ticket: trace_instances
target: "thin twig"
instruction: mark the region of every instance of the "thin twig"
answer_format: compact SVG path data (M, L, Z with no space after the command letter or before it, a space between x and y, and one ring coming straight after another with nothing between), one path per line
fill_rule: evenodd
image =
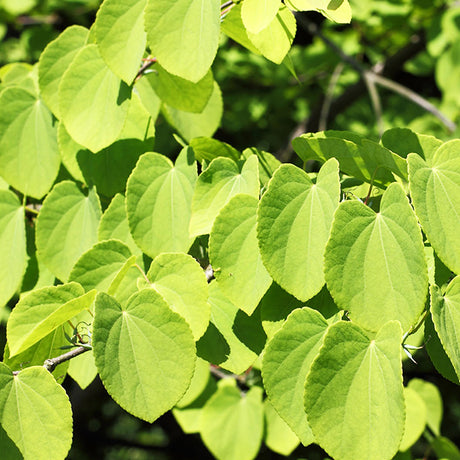
M382 109L380 98L376 86L376 80L368 75L373 74L374 73L366 71L363 75L363 78L367 88L373 109L374 111L380 137L382 137L384 130L383 122Z
M392 80L386 78L373 72L369 71L367 72L370 76L377 84L390 90L402 96L416 104L439 119L451 133L456 130L457 125L444 115L432 104L427 100L412 90Z
M75 348L64 354L57 357L48 359L44 362L43 367L49 371L49 372L53 372L56 367L60 364L80 355L92 349L88 346L81 346Z
M154 57L149 56L148 58L144 59L144 63L139 70L135 78L135 82L136 81L143 75L145 71L149 68L155 63L157 62L157 59Z
M327 120L329 116L330 107L333 99L334 91L344 67L344 63L340 62L335 68L330 79L326 92L325 97L321 110L319 124L319 130L324 132L327 128Z
M80 355L92 349L88 346L80 346L73 349L59 356L45 360L43 367L49 371L49 372L53 372L56 367L60 364ZM20 371L14 371L12 375L18 375Z

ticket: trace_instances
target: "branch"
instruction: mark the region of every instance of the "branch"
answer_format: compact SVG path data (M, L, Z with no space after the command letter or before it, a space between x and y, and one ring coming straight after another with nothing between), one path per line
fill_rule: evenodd
M310 33L318 37L339 56L342 61L348 64L361 75L362 80L350 86L339 96L330 102L328 113L338 114L344 111L357 100L368 90L378 122L381 115L380 101L375 86L377 84L402 96L422 107L441 121L449 131L456 130L456 125L446 117L435 107L423 97L406 87L389 79L393 75L400 70L404 63L411 59L425 48L425 41L421 32L411 37L410 42L396 53L388 58L385 62L376 64L372 69L367 69L353 57L345 53L339 46L323 35L317 26L299 14L296 17L300 25ZM323 127L326 123L323 110L324 103L313 109L308 118L299 123L290 134L288 142L278 153L280 161L287 162L291 160L293 153L291 142L296 137L306 132L313 132L319 130L319 121Z
M79 346L57 357L48 359L44 362L43 367L49 371L49 372L53 372L56 367L60 364L80 355L92 349L86 346Z

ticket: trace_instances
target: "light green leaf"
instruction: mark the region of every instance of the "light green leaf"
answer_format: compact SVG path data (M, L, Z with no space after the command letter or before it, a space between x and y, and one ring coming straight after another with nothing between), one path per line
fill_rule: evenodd
M142 252L133 239L129 230L125 204L125 197L120 194L116 194L102 216L98 230L98 240L100 241L112 239L117 239L123 242L130 249L131 253L138 257L142 256Z
M59 111L66 128L71 137L78 143L92 151L97 152L115 141L121 132L125 121L132 90L109 69L100 55L96 45L90 44L79 50L65 73L59 86Z
M406 451L414 444L415 444L422 434L426 424L426 420L427 410L424 402L417 392L410 388L405 387L404 390L404 395L406 411L405 425L404 434L399 447L399 451Z
M296 21L294 15L286 6L282 5L276 15L267 27L257 33L253 33L248 30L248 38L261 53L265 57L269 60L277 64L281 64L289 51L292 43L296 34ZM242 13L243 15L244 4L243 2Z
M193 241L188 228L190 220L192 196L197 174L196 166L191 149L185 148L179 156L174 167L168 158L157 153L147 153L141 156L127 183L126 202L128 220L131 233L136 244L148 255L153 258L163 252L187 252Z
M263 329L270 340L274 335L283 325L290 313L297 308L301 308L303 303L284 290L277 284L274 281L262 299L259 306Z
M410 189L414 207L423 229L432 246L443 263L456 273L460 275L460 240L457 235L460 227L460 176L460 140L456 139L445 143L434 153L432 160L424 161L416 154L408 155Z
M242 3L241 14L242 20L245 27L249 32L256 34L260 32L267 27L268 27L277 14L281 4L280 0L246 0Z
M290 8L301 11L317 11L322 14L327 18L338 23L351 23L352 11L348 0L286 0L286 5Z
M37 220L36 241L39 261L43 262L60 281L66 281L73 266L83 252L92 247L97 241L97 229L101 215L101 210L99 200L95 191L91 189L86 197L74 183L69 181L63 181L56 185L46 198Z
M282 328L277 332L267 345L263 358L262 371L264 386L271 402L276 410L302 442L306 446L315 441L305 413L303 400L305 381L314 359L317 355L328 327L327 323L320 313L309 308L295 309L288 317Z
M95 33L96 39L101 56L114 73L128 84L132 83L140 67L141 61L146 45L146 35L144 29L144 9L146 4L146 0L130 0L121 2L117 0L105 0L97 12L95 24Z
M11 439L10 439L0 424L0 447L2 454L2 458L5 460L23 460L24 458L17 447Z
M155 64L153 72L145 76L149 81L159 98L166 104L181 111L199 113L203 111L207 104L214 88L214 79L211 71L208 71L205 76L195 83L180 77L170 74L158 64Z
M190 404L182 408L177 407L173 408L172 412L176 420L184 432L188 434L193 433L199 433L201 429L201 417L204 406L212 395L217 391L217 384L215 378L210 378L203 392ZM183 396L186 397L187 393Z
M59 117L59 106L58 91L60 82L64 73L72 61L78 51L86 44L88 37L88 29L78 25L74 25L65 29L56 39L49 43L40 56L38 67L38 72L41 97L55 116Z
M24 210L15 194L8 190L1 190L0 193L0 307L4 306L9 299L13 296L20 286L27 264L25 221Z
M353 133L334 131L326 131L317 133L308 133L294 139L292 143L295 151L304 162L312 159L324 162L331 158L336 158L340 164L340 170L354 177L376 185L380 187L385 187L394 181L393 173L407 181L407 167L405 159L376 143L360 137Z
M209 256L214 272L215 277L223 293L237 306L249 315L253 313L272 281L262 262L258 246L256 234L256 223L258 200L253 196L242 194L237 194L221 210L214 222L209 241Z
M60 160L57 143L57 135L52 114L40 99L28 91L19 87L10 87L0 92L0 105L2 109L0 113L0 174L9 184L24 194L39 199L49 191L58 173Z
M282 164L273 154L258 149L254 147L243 150L242 154L244 158L248 158L252 155L257 155L259 162L259 177L261 186L266 188L269 181L278 167Z
M452 364L459 379L460 379L460 276L456 276L449 284L444 294L441 293L439 288L435 286L430 286L432 319L436 330L444 349Z
M412 378L407 386L418 394L425 404L426 408L426 421L427 425L433 432L436 436L440 436L440 430L443 411L443 406L440 392L436 385L430 382L415 378Z
M293 165L281 165L269 183L268 190L263 196L259 206L257 236L264 265L274 280L287 291L303 301L307 300L319 292L324 284L323 263L324 251L330 232L334 212L338 205L340 190L338 170L338 161L331 159L322 167L314 184L304 171Z
M164 253L157 256L153 261L147 274L153 288L161 295L168 304L172 310L180 314L187 322L192 330L195 340L198 340L205 332L209 323L210 315L210 307L207 302L208 298L208 285L204 272L198 263L189 255L181 253Z
M237 161L239 160L241 156L240 152L228 144L212 138L202 137L196 137L190 141L189 145L193 148L196 160L201 163L205 160L209 162L218 157L227 157Z
M64 332L65 325L62 325L51 332L33 345L22 352L11 357L8 344L5 347L3 362L13 371L20 371L27 367L36 366L42 366L47 359L55 357L62 354L61 347L69 344ZM52 373L58 383L62 383L66 375L67 370L69 366L69 360L58 365Z
M80 150L87 150L76 142L73 139L68 133L63 123L59 120L57 128L57 132L58 146L62 163L73 178L80 182L85 183L84 177L77 160L77 155Z
M354 460L358 458L367 458L375 460L389 460L396 454L403 434L405 417L401 362L401 348L402 332L398 321L391 321L383 326L375 336L369 337L362 328L351 322L339 322L331 326L324 339L324 343L308 374L305 387L305 407L307 418L317 442L332 457L337 460Z
M74 281L80 283L87 292L94 289L100 292L106 292L112 295L116 292L121 282L129 268L135 264L135 256L132 256L128 247L120 241L112 239L97 243L80 257L74 266L69 277L69 281Z
M391 150L406 159L409 153L415 153L425 159L431 159L433 156L435 151L441 146L443 142L435 137L430 135L416 133L407 128L392 128L387 130L383 133L381 141L383 146Z
M147 33L147 39L153 55L157 58L160 64L170 73L195 82L199 81L208 71L217 52L220 28L220 0L177 0L172 3L168 0L148 0L145 12L145 25Z
M166 105L163 106L162 112L168 121L179 133L187 142L196 137L211 137L220 125L223 112L223 104L221 91L217 83L214 81L213 91L209 98L205 107L200 113L194 113L182 111Z
M264 443L273 451L285 456L289 456L292 452L299 444L299 439L275 410L269 399L265 399L264 402L265 426L265 434Z
M150 74L144 74L140 79L136 81L134 86L133 93L135 94L137 93L140 99L142 104L149 113L154 121L156 120L158 115L160 111L161 103L160 99L154 90L149 77Z
M210 233L213 223L223 206L235 195L239 193L246 193L258 198L259 188L257 157L253 156L244 162L236 163L229 158L221 157L215 159L211 162L206 170L201 173L196 184L192 201L192 214L190 224L190 234L194 236Z
M224 33L233 40L246 48L256 55L260 55L260 52L249 39L247 31L243 23L241 15L242 3L237 3L239 4L234 4L228 13L223 20L222 25L222 32Z
M339 307L349 311L349 317L370 330L377 330L390 319L400 320L404 332L408 330L417 320L424 308L428 283L427 267L424 252L421 231L411 207L400 185L392 183L385 192L382 199L379 214L359 201L346 201L341 203L335 214L330 238L325 251L325 275L329 291Z
M458 385L460 385L460 381L457 375L452 363L446 353L441 342L432 320L432 311L431 314L426 316L425 325L425 342L427 351L431 361L438 372L445 378Z
M65 459L72 443L72 415L71 406L65 391L43 367L31 367L23 370L14 376L8 367L0 362L0 422L7 434L17 446L26 460L50 460L50 449L52 449L52 458L58 460Z
M31 292L20 300L15 307L9 318L7 326L7 337L11 357L27 349L82 311L89 308L96 295L94 290L85 294L83 288L77 283L72 282L67 284L42 288Z
M260 316L255 311L252 316L247 315L224 296L216 282L212 281L209 286L209 297L208 301L211 306L211 321L205 334L197 343L198 356L235 374L241 374L249 368L255 361L264 348L266 336L261 325Z
M96 299L95 319L93 325L93 351L97 367L104 386L115 401L128 412L147 421L152 422L175 405L185 393L193 376L195 364L195 347L191 330L183 318L171 310L158 293L151 289L144 289L131 296L126 305L120 305L115 299L104 293L99 293Z
M187 406L194 402L203 392L206 388L210 379L210 365L207 361L197 358L194 372L192 380L189 387L187 391L175 407L182 408Z
M201 436L205 445L218 460L253 460L258 452L261 444L263 432L263 410L262 395L263 391L260 387L254 386L243 396L237 387L234 379L226 379L219 382L217 391L204 406L201 421Z

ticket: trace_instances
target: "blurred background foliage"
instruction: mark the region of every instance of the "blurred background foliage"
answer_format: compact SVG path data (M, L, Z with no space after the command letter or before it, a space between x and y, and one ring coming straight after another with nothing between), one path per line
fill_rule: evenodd
M350 25L337 25L315 12L297 14L297 32L293 47L282 65L276 65L223 36L213 70L223 94L224 112L220 127L214 137L241 150L253 146L277 155L280 160L296 162L290 143L293 137L304 132L328 129L350 130L378 141L383 130L393 127L405 127L446 140L460 135L460 2L436 0L350 0L354 17ZM204 459L212 458L197 435L184 435L170 412L151 425L128 415L109 398L98 379L84 392L68 377L64 383L70 395L74 412L74 443L69 459ZM67 27L74 24L90 27L100 4L100 0L0 0L0 79L4 70L14 62L35 64L45 46ZM460 444L460 400L457 387L436 374L423 348L416 353L417 364L406 361L405 375L431 381L439 387L444 401L443 435ZM168 124L160 117L157 121L155 150L173 156L178 152L178 145ZM297 448L289 458L321 459L328 457L320 448ZM437 458L420 441L413 450L413 455L399 458ZM386 84L364 82L367 69L385 78ZM285 458L264 448L257 458L262 459ZM4 318L2 322L0 345L4 343Z

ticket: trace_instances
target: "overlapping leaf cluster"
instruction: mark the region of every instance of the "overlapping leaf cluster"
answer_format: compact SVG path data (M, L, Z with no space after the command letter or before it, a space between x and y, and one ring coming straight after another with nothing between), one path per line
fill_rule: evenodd
M413 446L427 425L435 436L439 451L446 442L440 435L442 407L436 387L417 379L403 387L402 359L406 338L426 323L430 357L441 374L458 384L460 376L460 241L460 140L445 142L407 130L387 130L379 145L352 133L330 131L299 136L292 144L302 161L318 160L322 167L312 174L256 149L238 150L210 137L218 126L223 102L210 68L218 48L220 31L276 63L283 61L296 31L292 9L316 9L339 23L351 20L348 2L246 1L227 10L215 1L105 0L91 30L72 25L45 49L36 67L10 66L1 72L0 103L0 173L7 185L0 193L0 302L5 305L17 292L21 295L7 322L7 344L0 370L0 446L8 455L48 459L51 444L55 458L65 458L72 440L72 415L68 398L59 384L67 373L84 389L98 374L111 397L125 410L151 423L171 408L185 432L199 432L210 451L219 459L254 459L263 440L272 449L286 455L299 444L319 443L334 459L389 459ZM182 137L184 145L175 162L154 150L154 124L160 109ZM49 362L69 348L79 355L58 365L51 376Z

